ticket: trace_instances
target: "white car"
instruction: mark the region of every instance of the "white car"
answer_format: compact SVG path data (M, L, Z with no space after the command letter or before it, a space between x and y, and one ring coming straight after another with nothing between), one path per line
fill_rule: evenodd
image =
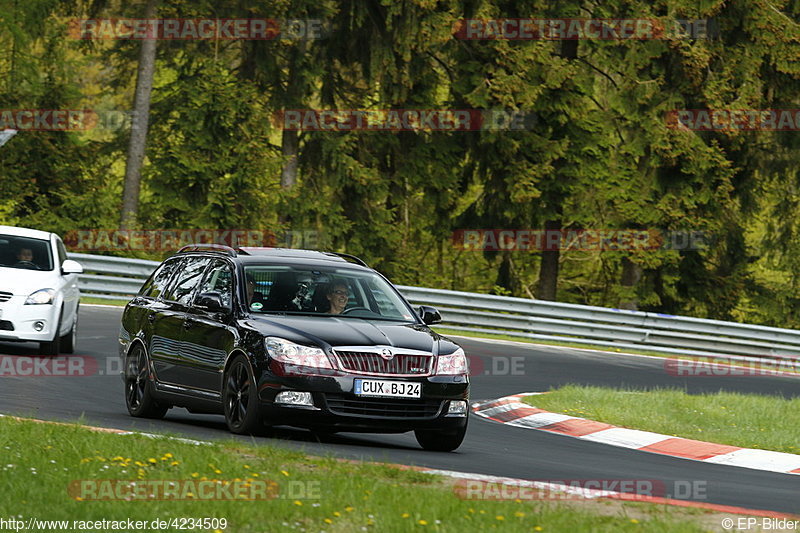
M18 227L0 226L0 341L26 341L39 342L42 355L57 355L61 353L74 353L76 345L78 314L80 294L77 283L78 276L83 270L79 263L68 259L65 247L61 239L53 233Z

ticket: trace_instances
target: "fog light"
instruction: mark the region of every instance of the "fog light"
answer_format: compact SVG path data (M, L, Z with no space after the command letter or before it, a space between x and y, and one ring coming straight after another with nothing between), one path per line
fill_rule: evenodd
M275 399L275 403L295 405L313 406L313 400L310 392L285 391L278 394Z
M465 416L467 413L467 401L450 401L448 409L448 415L459 416Z
M33 328L38 332L39 332L43 330L45 326L45 323L42 321L37 321L33 324Z

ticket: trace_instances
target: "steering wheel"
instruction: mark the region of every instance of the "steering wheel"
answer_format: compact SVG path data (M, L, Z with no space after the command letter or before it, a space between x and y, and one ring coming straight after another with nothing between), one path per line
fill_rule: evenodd
M343 315L348 314L355 311L367 311L374 314L374 312L370 309L365 307L357 306L358 307L353 307L345 309L341 314Z
M21 266L26 268L30 268L38 270L42 270L39 266L34 263L30 261L19 261L14 265L17 266Z

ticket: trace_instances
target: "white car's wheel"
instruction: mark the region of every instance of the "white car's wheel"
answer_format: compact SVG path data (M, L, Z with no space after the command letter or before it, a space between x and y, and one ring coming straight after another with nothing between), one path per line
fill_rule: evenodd
M69 354L74 354L77 343L78 315L78 307L76 307L70 331L60 338L60 349L62 353Z

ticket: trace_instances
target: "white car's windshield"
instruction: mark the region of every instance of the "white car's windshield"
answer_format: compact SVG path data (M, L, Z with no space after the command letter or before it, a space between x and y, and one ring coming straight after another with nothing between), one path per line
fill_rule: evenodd
M49 271L53 269L53 263L50 243L46 240L17 236L0 234L0 267L36 270Z
M383 278L373 273L346 269L284 266L272 265L245 266L246 291L250 311L254 313L276 313L336 316L381 320L398 320L406 322L414 320L412 311Z

